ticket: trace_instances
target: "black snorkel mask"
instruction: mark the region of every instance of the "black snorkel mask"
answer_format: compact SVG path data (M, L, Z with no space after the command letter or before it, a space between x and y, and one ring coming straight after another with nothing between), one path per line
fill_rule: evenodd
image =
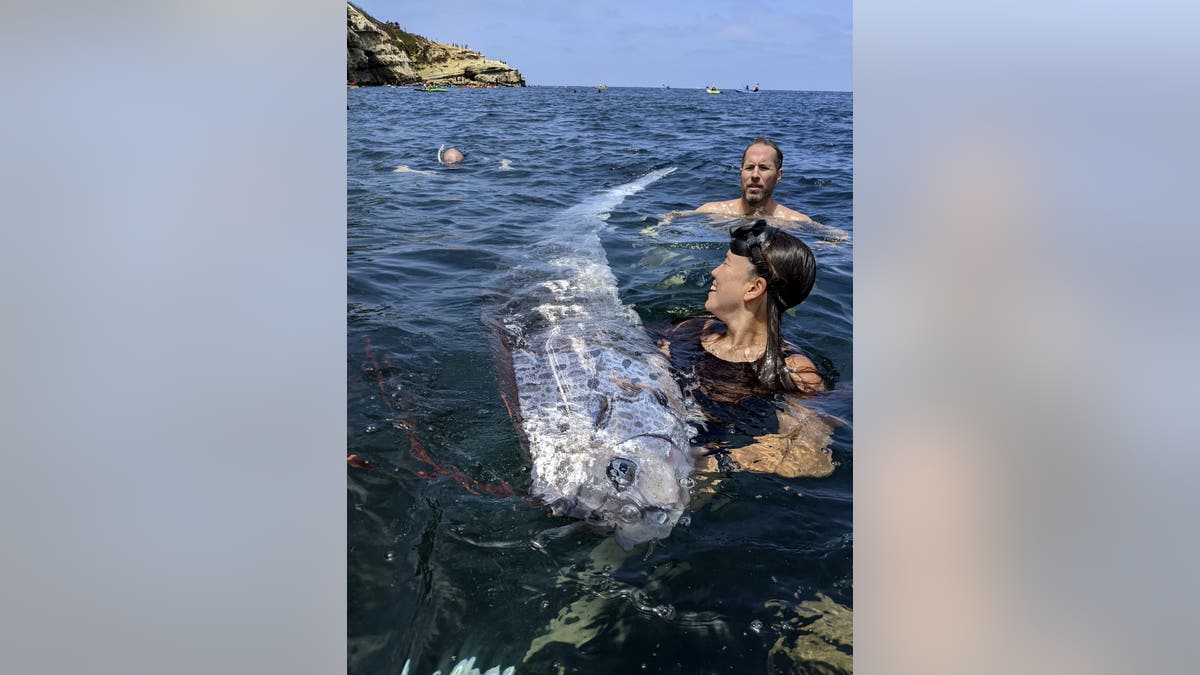
M760 219L751 224L740 224L730 228L731 241L728 249L736 255L749 258L758 265L762 259L762 247L768 236L774 228L767 226L766 220ZM758 256L753 255L755 248L758 252Z
M775 232L776 228L767 225L766 220L760 219L751 224L741 224L731 227L730 231L731 239L729 248L730 252L736 255L749 258L754 267L757 274L767 281L768 290L774 297L774 273L763 251L763 247L770 235Z
M749 259L758 275L766 281L768 295L772 297L782 311L797 305L808 296L815 278L815 261L810 250L802 241L796 240L794 245L789 245L785 249L791 249L790 276L782 278L777 275L770 259L771 255L764 247L777 231L776 227L767 225L766 220L760 219L751 224L740 224L730 228L730 253Z

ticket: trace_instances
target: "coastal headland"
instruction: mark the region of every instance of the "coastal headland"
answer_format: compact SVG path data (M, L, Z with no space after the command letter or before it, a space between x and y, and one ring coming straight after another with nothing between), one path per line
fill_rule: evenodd
M486 58L478 52L460 46L438 43L403 30L394 21L382 22L347 2L347 82L359 85L399 85L424 84L461 87L527 86L520 72L503 62Z

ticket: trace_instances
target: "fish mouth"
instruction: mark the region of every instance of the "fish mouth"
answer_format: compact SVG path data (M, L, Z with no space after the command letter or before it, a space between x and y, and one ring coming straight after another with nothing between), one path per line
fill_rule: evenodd
M664 539L668 537L682 513L682 509L668 510L656 507L637 507L631 504L625 504L618 510L616 521L613 526L613 535L620 548L627 551L636 545L654 540Z

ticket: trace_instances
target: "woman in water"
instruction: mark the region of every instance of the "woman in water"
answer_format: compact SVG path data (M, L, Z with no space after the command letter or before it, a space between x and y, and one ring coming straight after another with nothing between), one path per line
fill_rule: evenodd
M782 314L808 297L815 280L815 260L809 247L793 236L760 220L732 228L730 246L723 262L712 271L713 280L704 307L713 316L690 318L671 328L662 345L687 392L696 399L710 423L695 443L708 451L697 463L698 470L739 468L790 477L830 475L833 467L828 449L832 428L825 418L797 403L800 396L825 390L825 381L811 360L783 341L781 330Z

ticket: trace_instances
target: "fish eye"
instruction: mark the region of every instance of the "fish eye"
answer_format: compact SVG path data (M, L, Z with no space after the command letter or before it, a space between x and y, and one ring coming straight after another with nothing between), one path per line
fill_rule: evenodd
M631 460L619 457L616 457L611 460L606 470L606 475L608 478L619 491L628 488L634 481L636 476L637 468L636 464Z

